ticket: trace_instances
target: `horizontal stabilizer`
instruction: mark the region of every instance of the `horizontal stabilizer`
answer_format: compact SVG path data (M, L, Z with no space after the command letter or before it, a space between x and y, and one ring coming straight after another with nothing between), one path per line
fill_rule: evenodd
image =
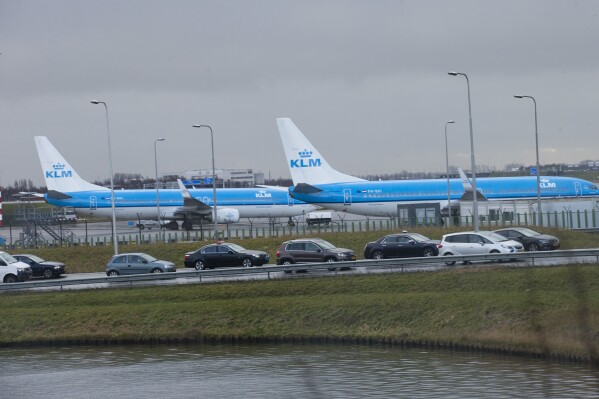
M47 197L51 199L62 200L69 199L73 197L58 191L53 190L49 190L47 194Z
M293 192L301 194L312 194L317 193L322 191L322 190L309 184L303 183L299 183L293 188Z

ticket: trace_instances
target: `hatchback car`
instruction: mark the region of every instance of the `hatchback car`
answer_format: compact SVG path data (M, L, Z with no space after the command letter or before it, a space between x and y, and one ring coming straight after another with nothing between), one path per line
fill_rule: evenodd
M509 240L498 234L487 231L473 231L471 232L463 232L444 235L438 247L440 256L462 255L473 255L498 253L513 254L523 251L523 245L516 241ZM454 265L456 261L446 261L446 265Z
M192 267L198 270L202 270L222 266L238 267L239 266L246 267L261 266L269 262L270 257L266 252L246 249L239 245L232 243L219 243L207 245L193 252L185 253L184 262L185 267Z
M367 243L364 249L364 258L369 259L379 259L405 257L422 257L437 256L439 251L438 248L439 240L433 240L423 235L416 233L399 233L384 236L373 242Z
M339 248L325 240L317 238L311 239L299 239L287 241L281 244L276 254L278 265L287 265L295 263L314 262L328 262L353 261L357 260L355 254L351 249Z
M165 272L176 272L176 266L171 262L157 259L145 253L126 253L113 256L109 261L106 268L106 274L109 276L115 276L129 274L162 273Z
M47 261L35 255L27 254L17 254L12 256L22 262L27 264L31 267L34 277L56 278L65 273L65 267L64 263L52 261Z
M556 250L560 248L560 242L557 237L550 235L543 234L527 228L514 227L512 228L508 228L497 230L494 232L512 240L517 241L523 244L525 250L530 251L552 250Z

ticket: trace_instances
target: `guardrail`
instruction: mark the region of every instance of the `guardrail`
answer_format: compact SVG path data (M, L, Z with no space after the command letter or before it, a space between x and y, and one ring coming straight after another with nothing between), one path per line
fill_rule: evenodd
M239 275L266 274L271 278L271 273L302 271L337 269L346 267L385 268L394 268L401 272L419 268L424 265L437 264L447 262L470 262L487 261L496 262L515 259L530 261L530 267L536 266L535 260L551 258L571 258L573 263L578 263L580 257L595 257L594 262L599 263L599 249L579 249L577 250L568 250L528 252L513 254L494 254L407 258L401 258L381 260L360 260L352 262L297 264L282 266L267 266L248 268L229 268L195 271L196 270L182 272L145 274L65 280L59 279L35 281L7 284L0 284L0 293L10 291L34 289L52 287L58 287L62 290L63 286L106 284L113 286L133 285L150 281L181 279L197 279L200 284L203 278L209 278Z

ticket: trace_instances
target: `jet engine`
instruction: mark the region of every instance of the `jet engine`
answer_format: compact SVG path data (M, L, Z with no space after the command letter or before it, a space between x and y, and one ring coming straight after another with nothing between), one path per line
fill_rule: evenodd
M235 223L238 222L240 218L238 210L233 208L217 208L216 217L217 215L217 222L223 224Z

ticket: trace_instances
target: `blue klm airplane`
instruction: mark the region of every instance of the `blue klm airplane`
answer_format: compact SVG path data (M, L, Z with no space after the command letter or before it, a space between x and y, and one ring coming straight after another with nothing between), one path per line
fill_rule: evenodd
M218 223L235 223L241 218L263 218L294 217L303 215L320 208L297 200L290 197L287 188L266 188L257 188L217 189L217 212L214 216L213 189L191 189L183 193L181 189L159 189L161 220L181 220L194 223L200 220L212 220L216 216ZM111 190L83 180L46 137L36 136L35 141L48 192L44 197L47 203L61 207L73 207L78 216L112 217ZM157 219L157 190L147 189L136 190L115 190L115 211L117 219Z
M289 191L293 198L337 211L369 216L398 216L398 208L412 204L437 203L441 207L447 207L448 199L447 179L396 180L392 181L368 181L335 171L289 118L278 118L277 123L294 185ZM477 196L482 199L499 200L537 199L537 179L533 175L524 177L477 178ZM544 176L540 177L541 198L570 198L598 196L599 192L597 186L588 181L576 178ZM472 188L467 180L457 179L450 179L450 196L452 209L469 192L472 197Z

